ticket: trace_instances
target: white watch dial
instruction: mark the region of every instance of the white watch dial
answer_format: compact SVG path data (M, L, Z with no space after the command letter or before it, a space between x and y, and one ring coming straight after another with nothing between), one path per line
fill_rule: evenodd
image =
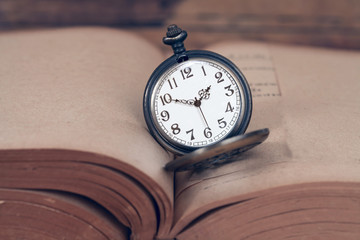
M151 108L154 122L162 135L169 141L185 146L197 148L209 145L217 142L225 138L238 123L238 119L243 116L242 105L244 101L241 86L235 76L230 70L220 63L207 59L198 58L191 59L175 66L161 75L154 89L151 99Z

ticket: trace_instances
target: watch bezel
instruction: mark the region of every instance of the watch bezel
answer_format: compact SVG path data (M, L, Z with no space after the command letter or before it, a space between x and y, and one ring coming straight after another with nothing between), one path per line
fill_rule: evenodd
M170 140L166 137L156 128L156 124L155 122L151 104L152 94L158 81L161 76L175 65L179 64L177 55L173 55L160 64L151 75L146 86L143 99L143 107L144 117L150 133L158 143L171 152L182 155L193 151L202 147L195 147L185 146ZM243 117L238 119L234 127L227 135L224 139L244 133L250 121L252 110L252 100L250 88L245 77L235 64L228 59L214 52L203 50L192 50L183 52L182 57L186 56L186 61L196 58L208 59L214 61L223 65L230 70L239 81L238 82L242 90L244 101L242 104L243 110ZM208 146L213 144L209 144Z

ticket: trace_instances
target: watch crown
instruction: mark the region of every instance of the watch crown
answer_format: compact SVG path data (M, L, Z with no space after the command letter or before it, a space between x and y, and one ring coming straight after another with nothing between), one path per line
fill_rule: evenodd
M163 38L163 43L172 46L174 53L177 57L177 61L180 62L188 59L185 53L186 50L183 43L187 36L187 32L183 30L176 25L174 24L173 24L168 26L167 30L166 37Z
M174 37L178 35L182 32L182 29L177 26L178 25L173 24L171 25L169 25L167 29L168 30L166 34L167 37Z

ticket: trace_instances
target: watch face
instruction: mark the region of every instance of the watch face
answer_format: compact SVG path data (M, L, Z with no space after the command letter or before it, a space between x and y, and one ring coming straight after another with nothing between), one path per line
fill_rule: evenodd
M250 93L244 77L226 62L213 58L197 56L190 58L186 61L174 64L165 69L160 69L162 74L158 74L148 95L150 102L148 103L151 125L150 130L160 143L165 144L168 149L178 153L182 153L189 152L198 148L211 145L240 132L244 132L248 123L250 117L249 108L251 112L251 98L249 98Z

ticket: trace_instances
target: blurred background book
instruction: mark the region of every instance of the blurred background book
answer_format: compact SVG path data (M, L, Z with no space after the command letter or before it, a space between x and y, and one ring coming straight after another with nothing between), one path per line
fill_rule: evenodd
M284 0L271 1L267 0L199 0L195 1L187 0L154 0L150 1L142 0L106 0L102 1L92 0L0 0L0 31L9 31L21 29L31 29L76 26L105 26L130 29L139 33L161 47L161 37L165 32L164 27L171 23L175 23L190 32L192 37L187 40L187 47L198 48L208 44L224 40L242 39L319 46L348 49L360 49L360 0L294 0L290 1Z

